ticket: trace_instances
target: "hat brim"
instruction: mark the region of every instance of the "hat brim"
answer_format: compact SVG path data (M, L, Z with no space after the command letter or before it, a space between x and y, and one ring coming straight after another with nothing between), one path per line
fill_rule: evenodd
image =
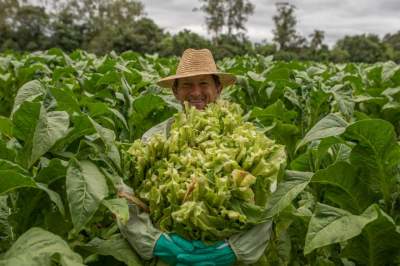
M173 85L175 80L177 79L196 76L203 75L215 75L219 77L222 87L227 87L225 86L233 85L236 81L236 77L233 75L229 73L219 72L196 72L188 74L176 75L169 76L159 80L157 83L160 86L166 88L172 88Z

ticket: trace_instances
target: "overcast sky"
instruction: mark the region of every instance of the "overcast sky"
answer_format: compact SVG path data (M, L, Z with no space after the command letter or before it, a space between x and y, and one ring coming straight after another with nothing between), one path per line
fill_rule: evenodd
M296 6L297 30L302 36L307 36L317 29L325 31L325 42L331 45L338 39L345 35L349 35L367 33L375 33L382 37L385 33L394 33L400 30L400 0L292 0L287 1ZM175 33L185 28L191 30L204 36L208 36L204 20L204 16L202 12L192 12L193 8L200 6L200 1L196 0L143 0L148 17L152 18L159 26L172 33ZM272 17L276 12L275 3L281 1L265 0L250 0L255 6L255 11L246 25L248 30L247 34L252 41L260 41L265 39L270 42L272 39L272 31L274 27Z

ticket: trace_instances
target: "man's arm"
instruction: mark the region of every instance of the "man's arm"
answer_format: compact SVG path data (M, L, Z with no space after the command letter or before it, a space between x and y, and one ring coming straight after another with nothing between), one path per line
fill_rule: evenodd
M272 230L272 220L271 220L255 226L249 230L245 232L239 233L232 236L228 239L228 243L234 252L236 256L238 261L248 264L256 263L264 253L270 239L271 234Z
M118 225L121 233L138 253L141 257L147 260L153 258L153 252L157 241L162 233L153 226L150 219L148 213L144 212L140 212L138 207L133 204L129 204L129 218L128 223L124 224L118 220Z

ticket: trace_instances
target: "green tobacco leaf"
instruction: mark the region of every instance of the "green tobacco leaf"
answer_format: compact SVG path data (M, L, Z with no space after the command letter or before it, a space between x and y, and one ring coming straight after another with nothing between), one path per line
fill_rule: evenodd
M69 117L67 113L62 111L55 111L46 113L42 107L41 114L39 119L33 136L32 144L32 150L29 162L29 167L35 162L53 146L56 142L58 140L62 138L66 135L69 124Z
M45 89L41 83L37 80L34 80L30 81L25 84L19 89L14 101L14 107L13 105L12 115L18 109L23 102L28 101L32 101L38 97L44 95L45 93Z
M50 89L52 94L55 98L57 102L57 109L67 111L71 116L74 112L79 113L80 113L80 107L76 96L71 89L67 88L59 88L53 87Z
M350 157L352 164L359 167L363 172L365 176L363 181L368 183L371 188L375 191L380 191L388 204L391 193L395 191L396 176L398 173L397 167L400 163L400 146L397 142L397 138L393 126L389 122L379 119L369 119L355 122L346 129L344 136L349 139L357 142L357 145L352 149Z
M251 118L255 119L256 118L261 121L269 120L278 119L284 122L289 122L297 116L297 114L295 111L287 110L287 108L286 108L281 100L278 100L264 109L255 106L251 112L250 117Z
M0 160L0 169L4 171L7 170L8 170L23 174L24 175L29 175L29 172L25 169L19 165L7 160L1 159Z
M106 115L110 115L112 119L118 119L121 125L123 125L128 131L128 126L126 121L123 115L117 110L108 106L107 104L100 102L89 102L91 103L87 103L87 105L89 109L91 117L94 118L98 116Z
M321 164L323 164L327 162L331 163L331 161L338 161L339 159L338 157L343 149L336 147L343 147L344 143L342 146L341 142L345 142L339 138L335 137L328 137L314 143L317 145L310 145L305 153L300 154L296 159L291 162L291 169L299 171L309 171L314 172L321 168ZM338 152L332 152L336 150L340 151ZM335 156L336 154L336 158L331 158ZM328 151L333 151L329 153Z
M92 125L91 121L87 115L76 115L78 116L73 116L71 119L73 124L72 128L65 137L61 139L54 145L53 149L58 151L62 151L67 148L72 143L78 139L86 135L90 135L96 132L96 131Z
M65 215L65 210L61 198L59 194L49 189L44 184L36 183L34 179L29 176L29 173L18 165L8 161L0 159L0 194L2 194L19 188L26 187L31 187L40 189L46 192L51 200L57 207L62 215Z
M101 202L108 194L108 189L105 178L96 165L89 161L78 161L75 159L71 159L67 172L66 181L66 187L68 202L75 231L79 232L92 217L98 208Z
M128 221L129 217L129 209L128 204L126 200L121 198L116 198L118 199L103 200L102 203L105 206L120 220L123 222L121 223L125 223Z
M139 266L143 265L139 257L128 242L119 234L112 237L112 238L107 240L103 240L99 238L95 238L83 247L85 249L96 254L107 256L112 256L119 261L123 262L129 266Z
M55 204L62 215L65 216L65 211L63 203L59 194L56 192L48 188L47 185L39 183L37 183L37 187L42 190L46 192L52 202Z
M396 230L396 225L391 217L380 209L379 210L379 218L376 220L370 223L364 228L363 233L350 241L343 250L343 257L356 261L359 265L390 265L400 257L400 234L398 230Z
M331 186L325 192L325 196L331 201L337 204L342 208L351 212L361 213L363 211L375 200L371 193L363 182L358 178L358 174L354 167L348 163L343 161L339 161L322 170L316 172L311 181L313 183L325 184Z
M2 194L18 188L25 187L36 187L36 183L35 182L31 177L18 173L8 170L0 170L1 177L0 182L0 194Z
M14 115L13 120L18 135L25 141L24 152L21 159L26 167L29 168L56 143L56 141L62 138L66 135L69 124L69 117L66 112L60 111L46 112L43 106L39 103L24 102L16 112Z
M0 117L0 133L1 133L8 136L12 136L13 129L13 125L12 121L8 118L1 116Z
M111 159L115 166L120 167L121 161L119 152L117 147L115 143L116 138L115 133L111 130L102 126L88 116L84 115L79 115L72 118L73 123L73 127L64 138L60 139L54 146L54 150L60 150L62 151L67 148L70 144L84 136L96 134L90 138L100 138L104 145L104 152L110 160Z
M271 217L277 214L290 205L292 201L296 198L299 193L303 191L310 181L313 173L308 172L286 171L286 179L278 185L277 189L272 195L268 201L266 205L267 213L267 217Z
M131 116L129 119L129 124L134 126L132 130L135 138L140 138L144 132L153 126L159 123L164 121L175 113L176 109L167 106L167 103L159 96L151 94L145 94L147 95L142 95L136 98L133 103L133 111Z
M0 265L5 266L52 266L56 263L63 266L83 266L83 261L79 254L73 252L65 241L58 236L38 227L33 227L20 236L8 251L3 256L0 261Z
M68 164L68 162L60 159L54 158L45 163L41 161L40 164L40 170L35 178L36 181L41 183L50 184L60 178L65 178Z
M372 205L360 215L354 215L347 211L324 204L318 203L314 213L310 221L305 241L304 252L305 256L314 250L329 245L345 241L357 236L361 233L364 227L378 218L378 208L376 205Z
M302 146L314 140L325 138L333 136L338 136L344 132L348 124L346 121L339 116L335 114L328 114L328 115L315 124L315 126L308 131L304 138L298 143L296 150L298 150Z
M92 119L90 118L89 118L96 131L103 142L106 148L106 154L113 162L120 170L121 166L121 160L118 148L115 144L115 138L116 140L115 134L113 131L107 128L103 127Z
M36 184L32 177L30 177L28 172L24 169L18 165L6 160L0 159L0 194L2 194L15 189L23 187L36 187Z
M10 147L6 141L0 138L0 159L2 159L14 162L16 157L16 148L10 145Z
M15 137L24 141L25 142L30 142L33 137L36 127L38 119L39 119L42 107L41 103L31 102L24 102L12 116L12 121L14 125L14 131Z

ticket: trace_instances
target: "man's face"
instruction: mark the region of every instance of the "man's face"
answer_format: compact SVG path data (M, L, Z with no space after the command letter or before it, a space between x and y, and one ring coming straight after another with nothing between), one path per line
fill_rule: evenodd
M204 109L208 103L213 102L217 99L219 95L221 90L221 86L216 84L212 76L210 75L202 75L198 76L182 78L178 80L177 88L174 91L174 95L182 104L184 101L188 101L190 105L195 107L198 109Z

